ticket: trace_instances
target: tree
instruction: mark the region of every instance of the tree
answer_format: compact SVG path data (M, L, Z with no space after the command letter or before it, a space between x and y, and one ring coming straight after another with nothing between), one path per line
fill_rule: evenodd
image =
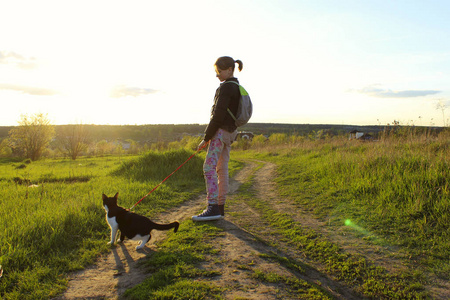
M53 124L52 126L47 116L41 113L38 113L31 116L26 115L22 115L18 126L9 131L11 147L16 153L19 153L34 161L39 159L47 146L50 142L54 135L55 130Z
M111 153L112 149L113 149L113 145L109 143L105 140L100 140L96 145L97 155L103 156L103 155Z
M6 139L1 140L0 145L0 157L10 157L12 155L12 151L11 149L9 140L5 138Z
M74 160L75 160L81 152L87 149L90 136L87 126L82 124L77 124L73 125L67 125L62 127L58 130L57 139L57 143L59 148Z

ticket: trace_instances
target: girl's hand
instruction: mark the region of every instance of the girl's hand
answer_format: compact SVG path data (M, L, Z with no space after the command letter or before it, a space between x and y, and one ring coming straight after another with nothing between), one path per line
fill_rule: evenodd
M198 150L200 150L205 147L207 147L205 146L209 143L204 140L202 140L202 141L198 146Z

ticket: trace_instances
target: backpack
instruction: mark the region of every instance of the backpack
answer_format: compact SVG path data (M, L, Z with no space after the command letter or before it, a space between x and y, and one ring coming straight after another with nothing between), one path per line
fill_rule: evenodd
M232 81L227 81L239 85L240 95L239 103L238 107L237 114L235 117L229 108L227 109L232 118L235 120L235 124L238 128L248 123L252 115L253 107L250 97L245 89L241 85L236 82Z

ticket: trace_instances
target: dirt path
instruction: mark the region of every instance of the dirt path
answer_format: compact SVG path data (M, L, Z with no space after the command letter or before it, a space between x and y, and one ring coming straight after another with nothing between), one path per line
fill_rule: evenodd
M221 275L211 279L215 284L227 288L224 295L226 299L293 299L285 287L256 280L251 274L256 269L266 273L272 273L287 277L298 278L321 288L337 299L361 299L361 296L322 272L323 267L314 262L308 261L301 254L277 240L277 248L271 246L271 239L275 241L278 237L271 230L270 226L264 226L263 221L254 210L244 202L239 200L238 187L256 172L254 179L258 198L270 201L275 209L284 212L295 212L294 218L298 222L319 232L348 251L358 253L382 266L393 270L402 266L396 257L396 249L376 247L368 244L349 232L339 231L323 222L314 218L289 202L278 197L272 180L276 174L275 164L266 163L259 169L255 171L257 163L248 162L230 183L230 199L226 219L216 222L217 226L224 229L224 233L215 239L215 246L220 250L218 256L203 263L202 267L220 271ZM136 242L128 241L112 249L110 253L98 259L96 264L71 276L66 294L54 299L117 299L129 288L141 282L146 276L139 267L139 262L156 250L155 242L165 239L165 232L152 231L152 239L142 251L135 251ZM166 222L176 219L186 221L205 207L204 195L188 202L159 216L155 221ZM308 265L307 272L298 273L285 268L278 263L262 258L260 254L269 254L274 253L280 256L291 257ZM257 225L258 229L248 231L242 228L251 228L252 225Z
M156 250L155 242L164 238L165 232L153 230L152 233L152 238L145 248L139 251L135 251L136 242L127 240L118 246L113 248L109 254L99 258L95 264L82 271L74 273L70 279L68 288L64 294L54 299L56 300L69 299L117 299L128 289L144 280L146 275L139 266L139 262ZM203 195L196 199L189 201L178 207L169 211L154 219L157 222L166 222L174 220L185 221L202 210L205 206L205 196ZM230 183L230 193L236 192L241 182L233 179ZM241 178L246 178L252 167L248 166L239 173Z

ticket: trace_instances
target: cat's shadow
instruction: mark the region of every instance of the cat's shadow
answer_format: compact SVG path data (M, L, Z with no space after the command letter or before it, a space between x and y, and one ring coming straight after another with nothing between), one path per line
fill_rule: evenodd
M155 251L148 247L144 247L143 249L137 250L131 250L141 253L145 255L136 259L130 253L124 242L115 245L111 250L114 256L116 264L116 268L117 272L114 276L120 276L126 273L128 268L129 269L135 264L138 264L139 262L144 260L150 255L155 252Z

